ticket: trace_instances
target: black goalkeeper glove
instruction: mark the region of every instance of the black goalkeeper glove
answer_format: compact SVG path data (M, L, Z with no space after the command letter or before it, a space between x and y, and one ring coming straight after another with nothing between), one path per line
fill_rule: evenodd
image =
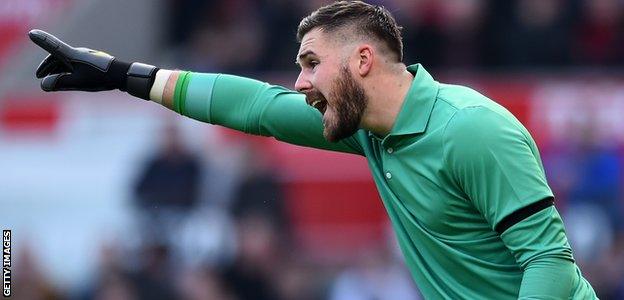
M29 36L32 41L50 54L41 62L36 71L36 78L42 78L41 87L44 91L64 91L68 90L89 91L101 91L117 89L125 91L134 96L149 100L149 93L155 78L158 68L153 66L140 63L130 63L124 62L106 53L86 48L75 48L65 43L47 32L35 29L29 32Z

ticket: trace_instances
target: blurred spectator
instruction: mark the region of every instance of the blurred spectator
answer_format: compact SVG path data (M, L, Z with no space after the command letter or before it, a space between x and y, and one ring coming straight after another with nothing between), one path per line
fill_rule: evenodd
M193 154L186 148L178 130L174 124L170 124L165 128L163 142L159 151L156 156L150 159L140 176L136 188L136 193L138 205L146 209L162 207L178 208L187 210L193 208L197 203L198 184L201 173L201 165L197 156Z
M164 244L152 244L144 247L138 257L140 261L138 269L130 273L131 282L136 286L136 290L139 299L166 300L179 298L174 286L174 281L176 277L178 270L174 268L170 258L170 252L168 247Z
M196 206L198 201L199 185L201 181L201 163L198 157L186 148L178 130L174 124L168 124L165 129L161 147L154 157L149 160L140 174L135 187L135 198L137 207L142 211L144 224L143 223L144 234L149 238L167 238L168 231L174 229L176 224Z
M279 235L274 223L264 215L260 214L248 214L237 222L238 242L237 257L235 261L224 269L222 275L227 285L236 295L240 299L253 299L257 300L270 299L279 299L277 287L274 278L282 271L277 267L282 256L279 245Z
M282 188L269 160L264 152L259 148L254 146L253 142L248 144L243 148L242 166L243 168L239 184L234 193L231 208L232 213L235 218L241 219L248 215L263 215L273 222L281 231L286 232L289 227L285 209L284 198Z

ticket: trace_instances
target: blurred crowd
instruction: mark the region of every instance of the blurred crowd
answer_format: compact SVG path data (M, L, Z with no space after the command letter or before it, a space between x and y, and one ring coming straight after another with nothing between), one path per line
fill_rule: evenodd
M569 129L568 133L552 139L540 148L549 183L555 195L557 206L566 226L567 234L574 251L574 256L584 275L591 283L601 299L624 299L624 192L623 188L624 178L624 145L611 138L600 136L594 122L590 120L587 124Z
M623 24L624 2L617 0L515 0L506 1L485 0L377 0L369 2L383 5L395 15L404 32L405 63L420 62L431 68L451 68L484 70L569 67L611 67L624 65L624 37ZM195 68L196 70L244 73L295 69L293 62L298 46L295 39L296 28L301 18L328 1L258 0L176 0L169 1L170 25L166 43L178 49L171 55L176 64Z
M367 249L355 249L351 258L339 264L324 262L308 257L298 244L293 242L292 226L279 176L270 165L270 160L253 140L231 145L230 150L239 162L238 167L231 165L226 169L211 164L210 159L188 147L175 124L171 123L162 129L160 147L146 158L128 192L135 225L115 240L102 239L99 253L93 254L98 262L94 272L79 285L60 290L40 267L40 261L31 253L32 245L20 245L13 290L15 299L133 300L138 299L162 300L179 299L197 300L216 299L292 300L321 299L344 300L373 299L388 300L421 298L399 254L396 241L388 227L387 240Z

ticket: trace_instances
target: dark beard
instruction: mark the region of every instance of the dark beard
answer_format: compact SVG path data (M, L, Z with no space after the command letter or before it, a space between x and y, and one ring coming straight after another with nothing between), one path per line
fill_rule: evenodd
M324 137L331 142L336 142L351 136L356 133L359 128L363 115L367 105L367 98L363 88L354 80L346 65L343 66L339 76L334 83L333 90L330 96L336 102L333 106L337 119L324 121Z

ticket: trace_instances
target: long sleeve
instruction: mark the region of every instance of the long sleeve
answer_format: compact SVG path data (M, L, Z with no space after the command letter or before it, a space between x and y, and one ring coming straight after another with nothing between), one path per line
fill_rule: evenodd
M329 143L323 136L322 116L317 110L307 105L303 94L278 86L243 77L221 74L190 73L178 79L173 107L180 114L205 122L226 127L255 135L271 136L281 141L293 144L310 147L357 154L362 154L362 150L355 138L348 138L336 143Z
M518 295L520 299L567 299L580 295L595 297L593 290L580 274L574 261L561 218L550 200L554 196L547 184L537 147L524 127L513 118L493 109L477 106L459 109L447 126L444 149L453 179L465 194L467 198L483 216L493 230L497 232L502 240L524 272Z
M504 232L501 237L520 265L524 272L519 295L519 299L568 299L572 294L573 289L578 283L581 278L576 272L577 268L572 257L572 252L566 238L563 223L555 208L551 206L538 212L515 224Z

